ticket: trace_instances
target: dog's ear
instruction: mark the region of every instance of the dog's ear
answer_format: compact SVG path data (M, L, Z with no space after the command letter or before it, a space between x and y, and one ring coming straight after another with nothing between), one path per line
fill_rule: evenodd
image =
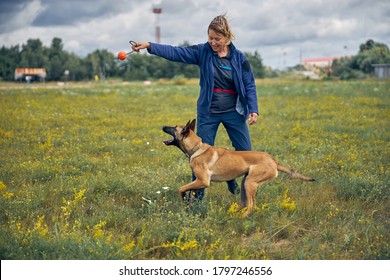
M193 132L195 129L196 120L195 119L191 121L188 121L187 123L181 132L182 135L187 136L191 129Z
M185 136L189 133L190 129L190 126L191 124L189 120L186 125L184 127L181 132L181 134Z
M190 124L189 127L192 131L195 131L196 121L196 119L193 119Z

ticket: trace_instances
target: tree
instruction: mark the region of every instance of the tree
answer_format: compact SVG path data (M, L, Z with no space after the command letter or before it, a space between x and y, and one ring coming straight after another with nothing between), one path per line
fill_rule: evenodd
M374 70L373 64L385 64L390 63L390 52L388 46L382 43L376 42L372 40L367 40L366 42L360 45L358 54L354 56L350 57L345 57L335 61L332 66L332 76L337 77L341 79L348 79L361 78L367 75L373 74Z
M67 55L67 59L64 65L64 71L67 70L69 71L69 76L65 78L69 79L67 80L78 81L85 80L87 76L87 71L85 65L81 59L76 55L72 53Z
M245 53L246 56L250 64L255 77L258 78L264 78L265 72L262 60L260 53L256 50L254 53L254 54L249 53Z
M47 80L61 80L63 77L65 69L64 65L68 59L69 55L63 49L62 39L56 37L52 39L51 47L47 50L48 56L47 72L48 74Z
M98 75L100 79L104 79L110 76L115 66L115 59L114 55L106 50L96 50L92 53L88 55L85 60L88 75L89 79L95 77L95 75Z
M48 61L48 57L45 54L45 50L42 43L39 39L28 39L27 44L22 46L20 63L19 63L18 67L35 68L47 68Z
M128 80L167 79L171 79L178 76L183 76L186 78L199 78L199 69L197 65L192 65L181 63L172 62L157 56L152 56L146 53L140 54L132 54L124 61L120 61L110 52L106 50L96 50L88 55L84 58L80 58L75 54L65 51L62 39L54 37L49 47L44 47L40 39L28 39L26 44L23 44L21 48L18 45L10 48L2 47L0 50L0 74L2 79L7 80L13 80L14 76L15 68L46 68L47 72L46 80L51 81L59 81L64 79L65 70L69 71L68 80L74 80L78 81L92 79L97 75L102 79L109 77L120 77ZM247 58L255 75L256 79L264 77L264 68L260 54L256 51L254 54L246 53ZM189 42L184 42L181 46L190 46Z
M374 69L373 64L381 64L390 63L390 52L388 46L382 43L377 43L372 40L368 40L365 44L360 44L360 50L357 56L353 57L353 65L358 69L365 73L373 73Z
M347 80L361 78L365 77L363 72L356 69L352 66L353 63L352 58L348 57L343 57L339 59L334 61L332 65L332 73L331 71L332 76L337 77L342 80Z
M17 46L12 46L8 49L3 46L0 50L0 77L5 80L13 80L14 78L14 73L20 61L20 50L19 45L15 45Z

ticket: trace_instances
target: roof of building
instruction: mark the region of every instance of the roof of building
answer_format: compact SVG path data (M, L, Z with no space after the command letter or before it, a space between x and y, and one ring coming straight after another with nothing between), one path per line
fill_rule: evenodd
M339 57L321 57L319 58L308 58L303 60L304 65L306 63L326 62L331 62L335 60L341 58Z

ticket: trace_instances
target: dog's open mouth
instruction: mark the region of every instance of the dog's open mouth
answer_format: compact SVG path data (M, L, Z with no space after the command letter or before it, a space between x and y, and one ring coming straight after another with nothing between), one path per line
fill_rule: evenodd
M172 145L175 140L174 138L166 140L165 140L162 142L166 145Z
M175 136L175 132L174 134L175 127L164 126L162 129L163 131L171 136L172 136L172 138L167 140L163 141L164 144L169 146L170 145L177 145L177 142Z

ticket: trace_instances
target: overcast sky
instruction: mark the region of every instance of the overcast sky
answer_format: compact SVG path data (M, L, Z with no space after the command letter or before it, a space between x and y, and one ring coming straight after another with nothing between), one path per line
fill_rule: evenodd
M97 49L106 49L115 54L121 50L130 51L128 40L143 41L155 41L155 32L156 16L152 12L152 7L162 7L162 14L158 17L161 30L161 43L176 45L186 41L192 44L207 42L207 27L213 17L226 11L236 38L234 43L241 51L259 52L265 65L280 68L297 65L301 59L315 57L353 55L358 52L359 45L369 39L390 45L390 0L215 0L115 0L111 1L103 0L0 0L0 45L8 47L25 44L29 38L38 38L48 47L55 36L61 38L66 50L83 56Z

